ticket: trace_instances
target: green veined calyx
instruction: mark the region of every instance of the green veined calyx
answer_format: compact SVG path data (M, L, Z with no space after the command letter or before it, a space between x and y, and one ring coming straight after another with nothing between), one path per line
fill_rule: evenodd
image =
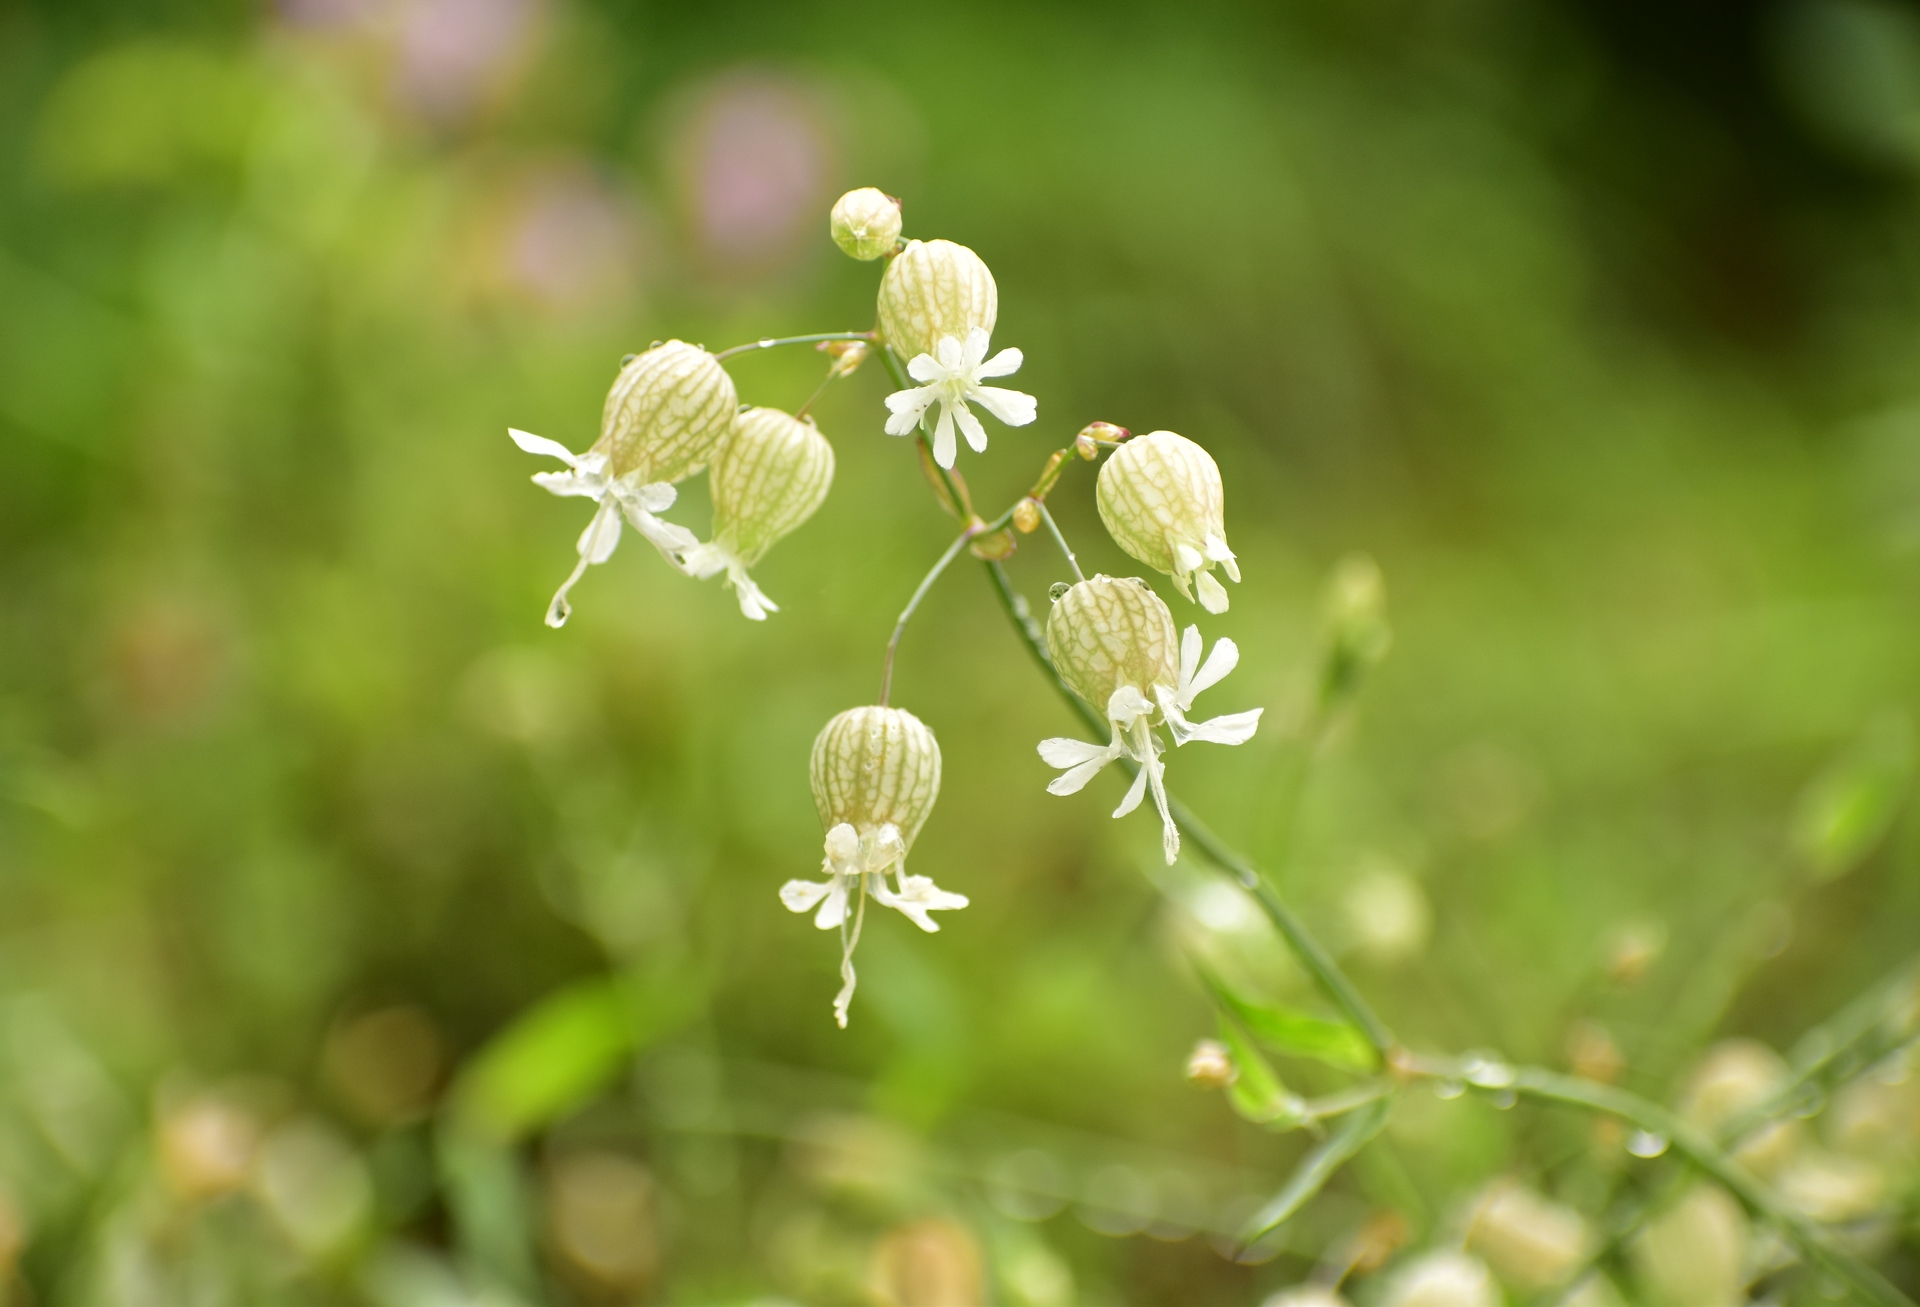
M870 261L895 252L902 228L901 202L876 188L866 187L845 193L833 206L830 216L830 235L841 250L855 260Z
M822 881L790 880L779 891L783 904L796 913L816 910L814 921L818 929L840 929L843 944L842 987L833 1004L837 1023L844 1028L857 979L852 962L868 896L903 913L928 932L939 929L929 912L967 907L968 898L939 889L930 878L907 874L904 860L938 796L941 767L939 747L931 730L910 712L884 705L850 709L833 717L817 736L811 753L810 776L814 798L826 832Z
M679 562L693 576L706 578L724 571L746 617L759 621L778 607L755 584L748 572L774 543L802 525L825 501L834 473L834 454L831 445L811 423L770 407L743 410L712 460L713 538L679 554Z
M1115 542L1140 562L1171 577L1184 596L1194 598L1190 583L1197 588L1199 601L1210 613L1228 609L1228 594L1211 572L1217 566L1236 582L1241 578L1235 557L1227 544L1224 525L1224 492L1218 466L1204 448L1172 431L1156 431L1124 442L1099 470L1096 501L1101 518Z
M976 327L991 336L997 320L997 288L988 267L971 248L938 238L930 241L912 240L891 260L882 278L877 303L879 326L884 338L907 360L923 354L935 356L941 338L951 337L963 343Z

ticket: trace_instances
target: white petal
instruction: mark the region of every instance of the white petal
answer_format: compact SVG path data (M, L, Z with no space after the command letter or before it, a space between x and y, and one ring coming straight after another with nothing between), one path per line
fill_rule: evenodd
M1125 816L1138 807L1143 797L1148 777L1148 769L1142 766L1119 806L1115 809L1112 815L1116 819Z
M976 325L969 330L963 349L963 365L969 373L975 372L985 359L990 342L989 333L982 327Z
M940 366L949 377L966 367L966 348L961 341L952 336L942 336L936 347L936 355Z
M638 505L647 512L656 514L664 512L672 507L677 498L677 488L668 482L655 482L641 486L633 496Z
M1119 756L1118 752L1105 751L1073 767L1051 781L1047 787L1049 793L1062 796L1078 792L1100 771Z
M1155 757L1143 766L1143 773L1149 776L1157 807L1163 822L1163 852L1167 865L1173 865L1177 859L1180 843L1178 828L1171 816L1163 779L1165 766Z
M969 397L980 404L1004 424L1011 426L1022 426L1033 422L1037 415L1037 402L1033 396L1006 388L986 386L969 387Z
M984 453L988 446L988 437L981 423L962 402L955 405L956 418L969 446L977 453Z
M875 893L875 898L884 905L894 908L910 918L925 931L937 932L939 927L928 914L932 911L965 908L970 903L966 897L941 890L926 876L901 876L902 890L896 894L883 884Z
M616 550L621 534L621 519L613 500L609 498L603 501L577 542L577 552L592 565L602 563Z
M1227 611L1229 607L1229 598L1224 588L1210 572L1201 572L1196 574L1195 579L1200 604L1209 612L1217 614Z
M947 469L953 468L957 451L954 436L951 409L947 404L943 403L933 439L933 451L935 462L941 467Z
M1223 637L1217 641L1205 662L1189 680L1185 674L1185 651L1183 642L1183 682L1180 698L1182 708L1190 708L1195 697L1220 681L1236 667L1239 656L1237 646L1230 638ZM1198 645L1198 627L1188 627L1189 633Z
M907 372L911 378L925 383L944 378L945 371L938 360L931 354L923 353L914 357L907 365Z
M850 823L842 822L832 827L825 835L824 850L827 864L835 869L850 872L855 869L860 853L860 841L856 830Z
M1255 709L1244 712L1220 716L1201 723L1188 725L1185 732L1187 740L1230 745L1241 745L1255 734L1263 709Z
M558 442L510 427L509 434L515 444L524 451L532 454L554 457L572 466L577 466L579 460L572 452Z
M701 543L691 530L656 517L629 504L623 506L629 523L677 567L683 567L682 557L698 549Z
M974 369L972 374L976 378L982 378L1006 376L1018 371L1024 360L1022 351L1017 348L1006 348Z
M1040 757L1050 766L1060 769L1076 766L1097 757L1107 757L1118 756L1112 745L1104 746L1075 738L1065 737L1055 737L1041 741L1038 746Z
M1189 625L1183 633L1180 650L1180 688L1182 696L1190 701L1191 695L1189 689L1199 665L1203 648L1203 639L1197 625Z
M744 569L735 565L729 569L729 584L733 585L742 613L751 620L764 621L768 613L778 611L778 606L759 589Z
M897 414L912 411L917 416L929 406L939 394L937 386L928 385L895 392L888 395L885 402L890 412Z
M599 499L605 492L605 486L600 478L583 476L576 472L538 472L530 478L534 483L553 494L563 497L579 496Z
M1204 556L1190 544L1182 542L1176 542L1173 547L1177 573L1191 573L1202 569L1207 565Z
M799 879L794 879L785 883L779 892L782 903L791 911L798 913L810 911L833 889L833 881L815 882Z
M846 917L846 911L849 894L846 879L835 876L828 893L814 918L814 925L820 930L829 930L838 927Z
M1123 731L1144 715L1151 714L1154 705L1138 688L1131 685L1122 685L1114 691L1107 706L1107 718Z

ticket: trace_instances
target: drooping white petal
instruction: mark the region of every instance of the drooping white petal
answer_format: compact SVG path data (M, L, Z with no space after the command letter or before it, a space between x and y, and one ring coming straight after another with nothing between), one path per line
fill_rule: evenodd
M1050 782L1047 788L1049 793L1062 796L1079 792L1102 768L1121 757L1119 745L1100 750L1070 768ZM1050 741L1047 743L1058 743L1062 741ZM1069 741L1075 744L1082 743L1078 741Z
M833 888L833 880L814 882L796 878L785 883L779 891L781 901L791 912L802 913L812 910Z
M1037 415L1037 401L1033 396L1007 388L973 385L968 388L968 397L978 403L1003 423L1010 426L1022 426L1032 423Z
M531 478L533 482L556 496L598 498L606 491L602 478L585 476L576 471L535 473Z
M849 891L846 877L834 876L828 893L814 918L814 925L822 931L837 928L846 919Z
M778 611L778 607L753 581L745 569L736 563L728 568L729 583L734 590L743 614L752 621L764 621L769 613Z
M1129 728L1139 719L1153 711L1154 705L1137 687L1130 685L1121 685L1111 694L1107 708L1107 718L1123 731Z
M1229 638L1223 637L1217 641L1205 662L1196 672L1189 674L1187 670L1186 650L1190 639L1197 651L1200 639L1197 627L1190 626L1183 640L1182 657L1182 682L1179 699L1182 709L1190 708L1195 697L1220 681L1237 666L1239 655L1236 643Z
M589 564L598 564L610 557L617 547L621 533L621 518L613 500L609 498L601 503L577 543L577 551Z
M1181 638L1179 676L1182 695L1192 682L1200 663L1203 649L1203 640L1197 625L1190 625L1184 631Z
M1205 539L1205 551L1207 558L1222 565L1223 569L1236 584L1241 578L1235 555L1220 536L1210 532Z
M698 548L701 543L690 529L657 517L631 503L623 502L622 509L630 525L661 552L675 567L683 567L682 557Z
M1176 563L1176 571L1182 573L1190 573L1202 570L1206 565L1206 558L1190 544L1183 542L1176 542L1173 547Z
M640 486L637 491L632 492L633 500L645 511L655 514L661 513L671 508L677 499L677 488L669 482L655 482Z
M1200 603L1209 613L1219 614L1228 610L1230 601L1225 589L1209 570L1195 574L1195 583Z
M1177 859L1180 843L1179 832L1170 811L1164 783L1164 766L1156 755L1143 764L1142 771L1149 779L1157 807L1163 823L1163 852L1167 865L1173 865Z
M1116 819L1125 816L1138 807L1143 797L1148 778L1148 769L1143 765L1135 776L1132 784L1120 804L1111 815Z
M911 919L924 931L937 932L940 926L928 915L931 911L959 909L968 906L969 900L964 896L939 889L929 877L902 874L900 892L893 892L883 883L875 892L875 898L884 905L896 909Z
M1115 753L1113 746L1105 746L1071 737L1055 737L1041 741L1038 746L1040 757L1051 767L1062 769L1075 766L1098 757L1109 757Z
M1254 736L1264 709L1257 708L1239 713L1223 715L1197 724L1187 724L1183 742L1196 741L1238 746Z
M957 452L954 434L951 406L943 401L933 440L933 453L936 464L945 469L953 468Z
M975 378L999 377L1010 375L1019 370L1025 360L1022 351L1017 348L1008 347L974 368Z
M509 434L515 444L524 451L532 454L556 458L572 466L577 466L579 460L572 452L559 442L517 429L509 428Z
M956 419L967 440L969 447L977 453L984 452L988 445L987 433L976 416L961 402L954 405Z

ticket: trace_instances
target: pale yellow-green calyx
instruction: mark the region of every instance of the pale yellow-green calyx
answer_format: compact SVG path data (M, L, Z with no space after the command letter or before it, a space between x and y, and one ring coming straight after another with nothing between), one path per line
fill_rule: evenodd
M807 521L825 500L831 485L835 464L832 446L812 424L770 407L743 410L713 460L711 479L715 537L743 567L756 563L772 545Z
M1151 702L1156 684L1171 687L1179 685L1180 646L1171 614L1164 602L1137 578L1116 578L1099 575L1071 586L1051 608L1046 629L1049 654L1061 676L1086 702L1105 713L1116 690L1130 686Z
M593 450L607 456L614 479L632 478L643 484L676 483L704 470L733 424L738 402L732 379L713 355L697 346L673 339L632 358L622 368L606 399L601 435Z
M976 326L991 335L997 318L997 289L988 267L970 248L944 240L922 241L909 241L886 269L878 296L878 317L881 334L908 361L921 354L936 355L940 339L950 336L963 344Z
M940 751L932 731L910 712L884 705L849 709L833 717L815 739L810 760L810 776L816 807L826 829L849 824L864 840L889 825L897 830L903 856L924 824L938 795L941 771Z
M1486 1260L1506 1282L1536 1294L1566 1281L1585 1260L1593 1244L1586 1222L1576 1211L1551 1200L1510 1178L1489 1185L1474 1204L1465 1231L1465 1248Z
M1197 583L1200 601L1209 611L1222 612L1228 607L1226 592L1211 572L1216 565L1238 582L1238 564L1227 544L1224 525L1224 489L1217 464L1202 446L1172 431L1156 431L1123 443L1100 469L1097 488L1098 510L1111 536L1129 554L1151 568L1169 575L1185 597L1194 598L1190 583Z
M852 258L863 261L871 261L893 252L897 246L902 226L901 209L898 201L876 188L866 187L847 192L833 206L830 217L830 235L841 250Z

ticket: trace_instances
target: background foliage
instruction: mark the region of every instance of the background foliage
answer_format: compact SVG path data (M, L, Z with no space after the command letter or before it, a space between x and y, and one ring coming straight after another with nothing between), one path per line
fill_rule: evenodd
M620 356L672 335L709 344L870 325L874 276L824 239L832 196L867 183L904 197L908 234L964 241L990 262L1041 418L964 465L982 504L1002 504L1087 420L1185 432L1221 461L1245 583L1216 624L1245 651L1226 709L1269 706L1252 745L1179 761L1178 788L1277 877L1409 1043L1566 1065L1570 1039L1604 1030L1635 1088L1663 1099L1711 1039L1739 1033L1782 1048L1913 949L1920 893L1906 793L1919 614L1920 18L1869 0L1667 5L1388 0L1365 4L926 8L512 0L288 0L279 7L40 0L0 10L0 1242L17 1303L914 1302L1252 1303L1387 1210L1415 1244L1446 1240L1469 1193L1513 1173L1593 1215L1636 1161L1564 1114L1422 1099L1278 1241L1237 1262L1226 1234L1274 1190L1304 1141L1252 1127L1179 1074L1214 1015L1185 953L1306 1006L1313 996L1237 893L1156 867L1155 823L1105 819L1118 778L1058 801L1032 745L1070 726L969 567L948 576L908 632L894 694L939 733L947 782L914 864L974 902L936 937L870 922L852 1029L833 1029L834 948L774 898L819 856L804 759L821 722L872 695L891 618L950 534L904 444L884 438L877 366L834 388L816 411L841 468L826 509L755 572L784 610L763 628L633 546L587 578L564 634L539 626L581 515L530 487L509 423L584 447ZM1390 587L1393 649L1306 767L1328 571L1354 550L1376 559ZM795 406L821 364L803 349L735 361L743 401ZM1053 499L1090 570L1135 571L1099 532L1083 469ZM1061 568L1035 538L1010 565L1036 600ZM1895 1215L1884 1265L1920 1284L1911 1216ZM1276 796L1302 784L1296 830Z

